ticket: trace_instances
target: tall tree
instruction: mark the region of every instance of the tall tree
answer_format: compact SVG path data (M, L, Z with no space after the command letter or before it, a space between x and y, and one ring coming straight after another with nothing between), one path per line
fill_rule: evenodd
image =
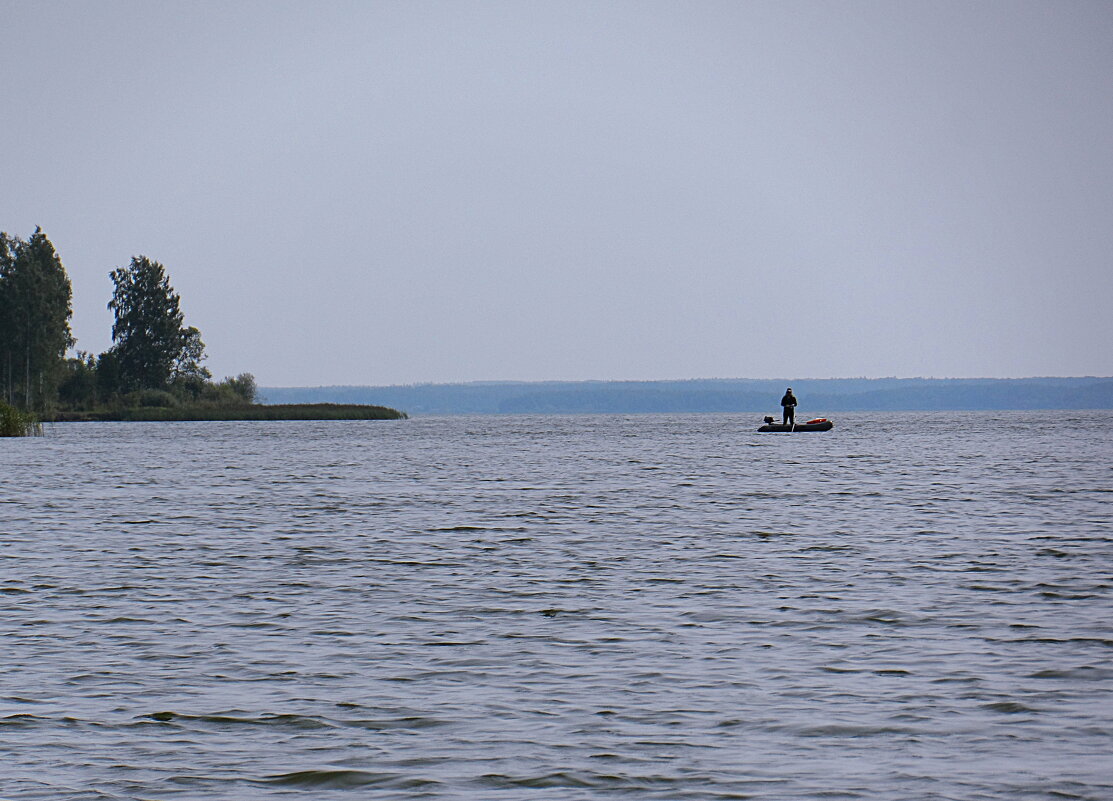
M129 268L116 268L110 275L114 284L113 297L107 307L116 313L112 331L114 343L112 350L118 365L120 386L124 390L165 389L177 366L184 364L197 365L204 356L202 343L197 328L184 328L179 296L171 287L163 265L142 256L132 258Z
M21 240L0 231L0 396L11 405L14 401L14 356L18 343L15 322L15 304L10 277Z
M28 409L45 407L54 397L57 383L61 376L65 350L74 343L70 328L72 290L69 279L53 245L38 227L28 242L0 233L0 344L0 372L9 401Z

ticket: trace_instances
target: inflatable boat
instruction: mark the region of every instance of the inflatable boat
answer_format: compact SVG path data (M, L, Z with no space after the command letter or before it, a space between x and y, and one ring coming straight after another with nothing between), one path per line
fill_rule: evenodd
M767 417L765 424L758 429L758 432L793 432L816 431L827 431L833 429L833 423L829 420L825 418L817 418L803 423L785 424L773 422L772 419Z

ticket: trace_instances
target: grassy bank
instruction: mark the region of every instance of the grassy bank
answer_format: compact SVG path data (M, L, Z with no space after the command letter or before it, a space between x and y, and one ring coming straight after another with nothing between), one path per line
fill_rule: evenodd
M86 411L74 411L58 412L49 418L54 422L120 421L135 422L175 421L306 420L381 420L404 419L408 416L403 412L383 406L356 404L337 404L322 403L316 404L251 405L220 407L140 407Z

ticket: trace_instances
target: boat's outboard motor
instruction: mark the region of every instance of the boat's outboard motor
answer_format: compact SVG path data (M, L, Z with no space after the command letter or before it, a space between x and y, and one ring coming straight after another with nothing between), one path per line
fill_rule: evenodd
M764 417L764 423L767 424L773 424L775 419L771 416L769 416L768 415Z

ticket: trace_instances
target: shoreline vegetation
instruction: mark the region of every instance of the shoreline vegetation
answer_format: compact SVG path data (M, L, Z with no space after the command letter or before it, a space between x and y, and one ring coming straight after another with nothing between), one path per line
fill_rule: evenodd
M37 436L41 436L43 432L41 423L34 417L0 401L0 437Z
M232 421L390 420L409 419L405 412L382 406L363 404L314 403L310 404L279 404L273 405L255 404L239 406L217 406L139 407L84 410L57 411L47 417L47 422L57 423L70 422L131 422Z
M247 372L217 382L202 363L207 357L199 329L186 324L180 301L162 264L144 256L133 256L128 266L112 269L113 294L106 307L114 313L111 348L98 355L76 350L72 356L65 355L76 345L69 323L73 311L71 282L52 243L39 227L28 240L0 232L0 437L42 434L41 422L124 421L349 420L406 419L405 412L368 402L297 402L278 405L260 405L254 376Z

